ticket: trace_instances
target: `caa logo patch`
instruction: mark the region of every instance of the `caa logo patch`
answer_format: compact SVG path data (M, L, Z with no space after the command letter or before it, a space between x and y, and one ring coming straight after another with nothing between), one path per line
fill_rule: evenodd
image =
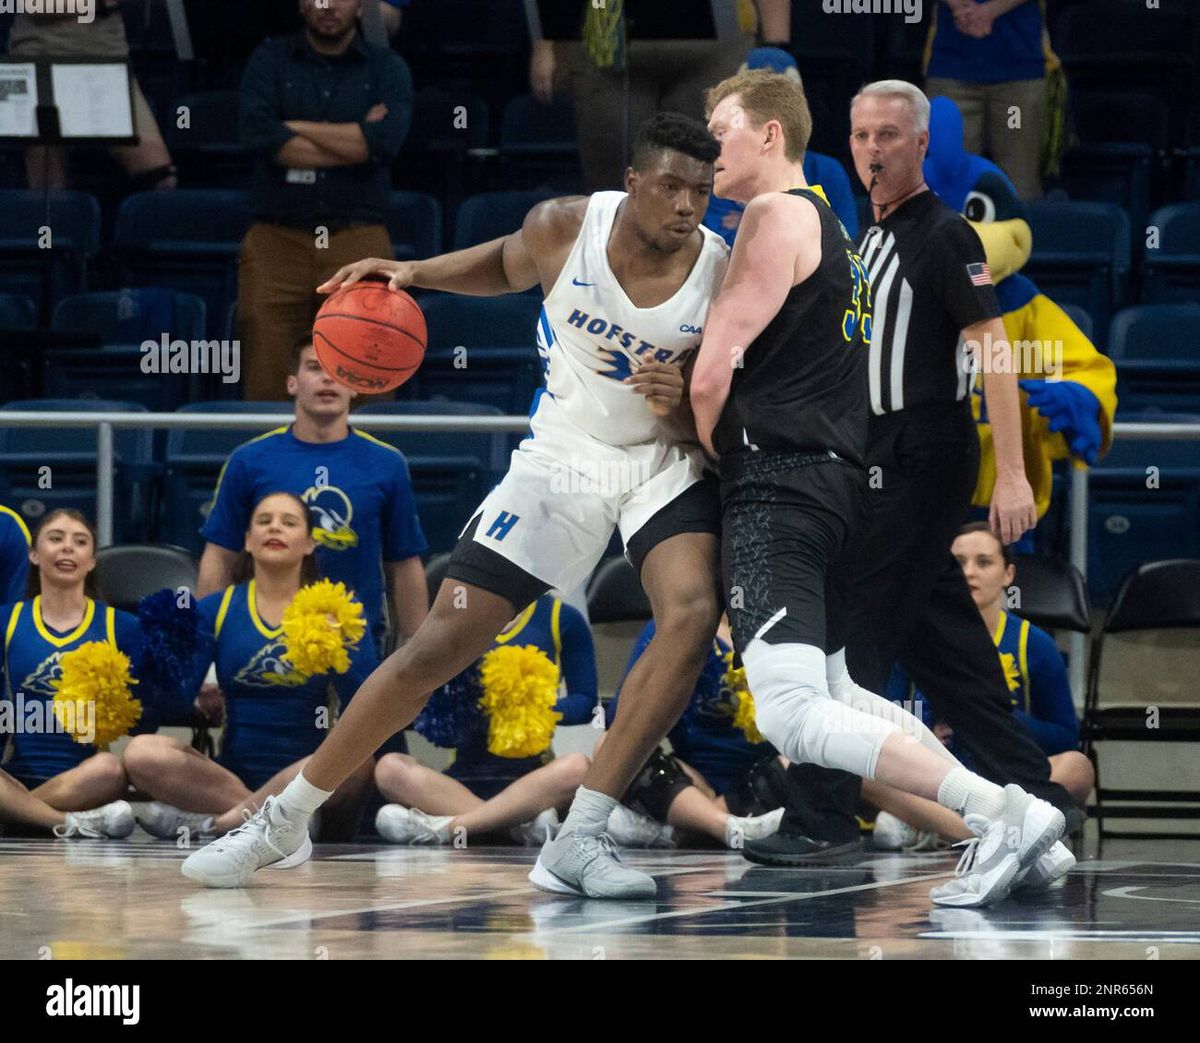
M680 333L702 335L703 331L703 327L692 326L688 324L684 324L679 327Z

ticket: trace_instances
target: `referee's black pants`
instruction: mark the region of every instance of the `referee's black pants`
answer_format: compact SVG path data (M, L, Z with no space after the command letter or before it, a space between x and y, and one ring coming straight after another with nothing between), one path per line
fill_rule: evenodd
M1049 760L1012 715L1010 695L996 649L950 546L967 516L978 470L979 444L972 419L962 403L950 408L918 409L871 418L867 460L870 482L867 519L863 519L832 579L847 579L850 617L847 662L851 677L866 690L883 693L894 661L899 663L972 757L979 774L1001 785L1012 782L1066 811L1074 806L1064 788L1050 781ZM789 804L781 831L841 842L849 839L860 783L844 773L807 765L789 768Z

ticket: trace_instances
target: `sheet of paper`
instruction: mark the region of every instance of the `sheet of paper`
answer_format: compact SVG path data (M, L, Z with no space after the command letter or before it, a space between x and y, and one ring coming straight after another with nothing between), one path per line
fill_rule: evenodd
M0 63L0 137L36 137L38 132L36 120L37 91L36 68L33 63Z
M111 138L132 137L134 132L133 117L130 99L128 66L118 63L52 64L51 75L55 103L58 109L61 133L64 138L85 137Z

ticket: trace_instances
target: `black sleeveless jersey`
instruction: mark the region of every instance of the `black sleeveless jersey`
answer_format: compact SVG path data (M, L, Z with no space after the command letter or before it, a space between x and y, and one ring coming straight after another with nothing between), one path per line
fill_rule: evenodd
M714 431L714 447L722 458L758 450L832 452L851 462L863 465L868 414L867 365L871 328L871 293L864 266L844 228L818 188L794 188L788 193L809 199L818 209L821 231L821 260L816 270L801 283L792 287L778 312L745 352L734 370L729 396Z

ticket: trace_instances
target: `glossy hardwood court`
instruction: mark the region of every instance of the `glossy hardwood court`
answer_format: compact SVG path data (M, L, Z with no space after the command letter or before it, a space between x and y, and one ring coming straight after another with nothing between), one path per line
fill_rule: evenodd
M200 890L178 873L184 852L137 832L130 841L68 842L0 838L0 959L321 959L397 958L566 959L675 958L1017 959L1190 959L1200 957L1200 841L1109 842L1101 858L1085 856L1059 889L1035 902L1008 901L989 911L933 908L926 895L933 882L953 871L958 853L900 855L867 853L837 867L783 870L755 867L731 852L631 852L628 861L654 873L661 885L658 901L622 903L559 898L536 891L526 879L534 851L514 848L432 849L355 845L318 847L313 861L295 870L262 873L241 891Z

